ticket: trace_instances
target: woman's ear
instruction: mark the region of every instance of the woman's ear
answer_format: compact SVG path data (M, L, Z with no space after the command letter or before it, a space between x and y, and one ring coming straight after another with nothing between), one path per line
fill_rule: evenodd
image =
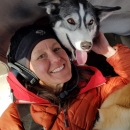
M39 80L39 84L42 86L44 86L45 85L43 81Z

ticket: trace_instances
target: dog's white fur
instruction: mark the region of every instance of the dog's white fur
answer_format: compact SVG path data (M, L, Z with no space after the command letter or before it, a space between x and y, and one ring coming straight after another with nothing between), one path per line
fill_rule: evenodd
M86 41L91 43L91 47L90 48L85 50L86 51L87 51L91 50L93 42L93 38L94 38L96 34L95 35L97 28L97 26L95 22L94 21L93 28L94 29L88 30L90 29L86 28L82 20L81 26L82 27L78 28L78 25L73 27L74 26L67 24L69 23L65 23L74 31L70 31L69 29L62 27L61 28L62 21L57 21L54 27L53 28L58 37L62 42L66 48L67 48L72 52L73 52L73 48L71 48L67 38L66 39L66 34L68 35L71 41L71 42L75 48L81 51L83 51L83 50L80 45L81 43ZM79 22L79 17L77 13L72 13L72 14L64 18L64 19L66 22L68 18L73 18L77 24L78 22L79 24L78 20ZM82 19L83 19L85 12L84 8L83 10L83 5L81 4L79 4L79 14L81 18ZM86 21L88 24L90 20L93 19L94 19L92 15L91 16L89 12L86 17Z
M96 123L93 129L94 130L130 130L130 83L122 88L114 92L109 96L107 98L103 103L101 106L101 108L99 110L99 119Z

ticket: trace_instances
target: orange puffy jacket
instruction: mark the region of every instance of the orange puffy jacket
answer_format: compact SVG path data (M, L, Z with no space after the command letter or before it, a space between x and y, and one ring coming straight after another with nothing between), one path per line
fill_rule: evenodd
M17 90L18 88L13 87L15 96L19 99L19 103L22 99L22 101L30 102L31 104L30 111L31 115L35 122L41 125L47 130L91 130L93 126L94 122L96 118L96 115L101 104L109 94L125 85L126 84L130 82L130 49L123 45L120 44L116 45L116 51L115 55L114 55L109 58L107 58L107 60L114 69L115 71L119 76L104 78L100 72L96 68L92 67L89 68L94 69L95 73L91 78L91 79L86 87L81 89L79 93L70 106L66 113L66 117L64 117L64 111L59 111L61 112L57 113L58 109L58 105L51 104L47 101L28 91L24 89L26 88L19 87L20 89L21 90ZM24 130L18 114L16 108L16 102L13 103L9 105L9 106L2 115L0 119L0 130ZM68 124L68 128L65 127L64 119L67 118ZM15 83L20 86L19 82ZM8 76L8 81L11 80ZM88 67L89 66L82 66L84 67ZM14 85L9 84L12 86Z

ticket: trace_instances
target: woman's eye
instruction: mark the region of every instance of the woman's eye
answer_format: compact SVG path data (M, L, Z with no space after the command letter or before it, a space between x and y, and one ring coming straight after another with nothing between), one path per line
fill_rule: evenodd
M70 18L66 20L68 21L67 22L70 24L75 25L75 23L74 19Z
M38 57L38 59L46 58L45 57L45 55L43 54Z
M55 48L54 51L55 52L59 51L61 48Z
M91 19L88 24L88 25L92 25L94 21L95 20Z

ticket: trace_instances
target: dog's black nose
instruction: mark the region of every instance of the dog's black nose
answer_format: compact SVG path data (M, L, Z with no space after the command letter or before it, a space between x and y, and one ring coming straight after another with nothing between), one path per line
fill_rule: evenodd
M90 49L92 45L92 43L90 42L84 41L83 43L82 41L80 45L83 50Z

